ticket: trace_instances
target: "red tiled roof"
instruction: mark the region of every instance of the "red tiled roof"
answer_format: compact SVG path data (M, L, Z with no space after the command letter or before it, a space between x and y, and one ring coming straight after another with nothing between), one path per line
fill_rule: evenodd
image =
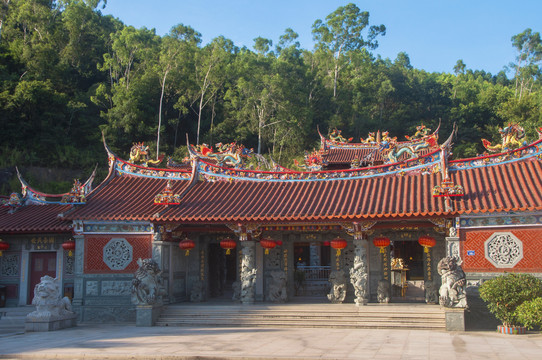
M127 176L112 177L109 182L101 184L87 199L87 204L79 207L72 213L67 214L67 218L86 220L90 219L101 220L147 220L156 213L163 210L164 206L158 205L154 205L154 197L165 189L168 180L147 177ZM188 185L189 181L185 180L172 181L172 189L174 193L181 193L184 188Z
M378 163L384 162L382 152L373 148L332 148L327 150L327 154L323 154L323 158L328 161L328 165L339 164L350 164L355 158L359 159L362 163L371 161L371 159ZM419 155L423 156L436 149L422 149ZM401 161L408 159L409 155L405 153L398 158Z
M165 188L166 180L130 177L116 177L96 190L88 199L87 204L78 208L67 217L71 219L94 220L144 220L186 222L191 223L310 221L339 221L361 219L419 218L423 217L454 216L463 213L472 213L506 211L529 211L542 210L542 165L539 160L512 163L452 172L452 181L464 187L465 196L451 199L454 212L446 212L444 198L432 197L432 188L440 183L440 174L392 176L379 176L371 178L338 180L281 182L238 181L196 182L182 198L181 205L165 207L153 205L154 196ZM180 193L188 185L189 181L174 181L173 192Z
M32 233L55 232L71 232L71 228L72 222L67 220L61 219L58 215L70 209L71 205L65 205L52 204L48 205L29 205L18 208L12 213L9 213L10 207L0 206L0 233Z

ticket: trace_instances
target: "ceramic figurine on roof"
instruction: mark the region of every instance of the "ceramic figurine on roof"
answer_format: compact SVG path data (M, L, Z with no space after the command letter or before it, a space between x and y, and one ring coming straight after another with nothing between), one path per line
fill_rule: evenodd
M340 143L346 143L351 142L353 138L345 139L341 134L342 131L337 129L334 129L329 135L329 137L332 141Z
M400 148L397 143L396 138L387 138L387 140L382 141L380 144L380 149L384 155L387 159L386 163L394 163L399 162L399 158L404 154L408 154L412 158L417 158L418 156L413 148L409 146L405 146Z
M249 157L253 155L253 150L246 148L242 145L238 145L234 142L232 143L223 145L222 143L216 144L217 148L223 151L214 152L212 148L205 144L197 146L191 145L188 146L189 152L191 156L206 159L214 160L218 166L231 166L237 168L242 166L243 157Z
M311 153L305 151L304 160L305 164L301 164L296 160L294 158L294 164L305 171L321 171L323 167L326 163L322 156L321 151L316 150Z
M143 166L146 167L159 164L162 160L164 156L162 155L156 160L152 160L149 156L149 147L145 146L143 142L139 143L134 143L130 151L130 155L129 162L134 164L139 163Z
M416 127L416 131L414 135L412 136L407 136L406 134L405 138L408 140L417 140L423 138L427 136L431 130L424 125L423 124L421 125Z
M79 179L75 179L74 184L72 188L69 193L63 195L61 201L63 203L83 203L86 201L85 194L85 190L84 185L80 183Z
M499 132L501 136L502 140L502 144L491 145L491 142L485 139L482 139L482 142L485 148L490 152L501 152L516 149L525 145L526 143L521 140L525 138L525 132L523 128L518 124L509 124L508 126L503 128L499 128Z
M8 199L2 200L1 205L4 206L8 206L13 208L18 207L23 205L23 200L21 195L17 193L13 192Z

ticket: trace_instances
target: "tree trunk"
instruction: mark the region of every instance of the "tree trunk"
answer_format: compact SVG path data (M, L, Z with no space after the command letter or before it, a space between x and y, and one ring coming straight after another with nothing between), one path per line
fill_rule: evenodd
M157 141L156 158L158 161L159 155L160 135L162 116L162 108L164 93L167 75L169 71L169 67L168 69L166 69L162 83L161 95L160 99L159 108L159 121L157 135Z

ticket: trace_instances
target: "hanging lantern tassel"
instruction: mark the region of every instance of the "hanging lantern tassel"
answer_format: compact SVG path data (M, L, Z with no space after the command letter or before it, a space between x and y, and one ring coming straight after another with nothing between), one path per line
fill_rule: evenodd
M347 246L347 242L345 239L338 237L334 239L333 239L330 244L331 247L337 250L336 255L339 256L341 255L341 249L343 249Z
M265 249L265 253L266 255L269 254L269 249L272 249L276 247L276 243L274 240L270 239L263 239L261 240L260 241L260 245Z
M71 239L62 244L63 249L68 251L68 255L69 257L73 256L73 250L75 250L75 241Z
M233 239L229 238L223 239L225 240L220 241L220 246L224 249L226 249L226 255L230 255L231 254L231 250L235 248L236 247L236 243Z
M433 237L426 235L425 236L421 236L418 241L420 245L424 247L424 251L425 253L429 253L429 249L435 246L436 245L436 241Z
M183 250L185 250L185 256L189 256L189 251L195 247L195 242L187 238L186 238L179 243L179 248Z
M3 242L0 238L0 256L4 255L3 254L3 251L7 251L9 249L10 245L9 243Z
M382 236L380 236L373 239L373 244L380 249L380 253L385 253L386 249L386 247L390 245L390 239L386 237Z

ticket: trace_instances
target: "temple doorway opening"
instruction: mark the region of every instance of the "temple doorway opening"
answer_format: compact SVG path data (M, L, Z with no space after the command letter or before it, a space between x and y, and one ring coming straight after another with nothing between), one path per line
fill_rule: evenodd
M216 301L217 300L231 301L233 296L233 291L232 284L237 280L237 254L236 249L232 249L230 254L226 255L226 251L217 243L210 243L208 251L208 269L209 273L208 280L209 298Z
M423 248L415 241L394 241L390 248L392 261L392 296L394 301L424 301L424 265Z
M330 247L321 242L296 242L294 245L294 254L295 258L294 265L295 296L311 297L316 298L325 298L329 290L329 283L328 281L331 268L331 256Z

